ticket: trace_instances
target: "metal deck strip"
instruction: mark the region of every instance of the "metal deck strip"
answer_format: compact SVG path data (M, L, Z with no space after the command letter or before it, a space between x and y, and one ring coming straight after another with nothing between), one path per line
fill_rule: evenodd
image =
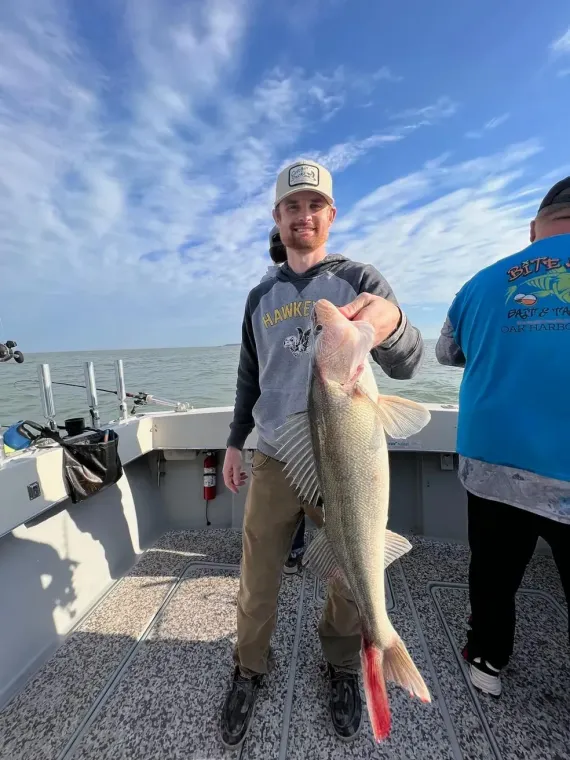
M537 589L520 587L517 593L533 596L537 596L542 597L554 606L560 614L563 620L568 621L568 615L565 609L555 597L548 592ZM468 592L469 590L468 584L456 582L446 582L432 581L427 584L428 590L436 588L447 588L464 590Z
M483 711L477 692L470 679L466 663L460 653L458 644L446 619L437 596L434 592L438 589L451 589L469 591L469 585L464 583L432 581L428 583L427 587L445 633L449 640L452 650L468 689L476 710L486 734L490 745L497 759L502 760L502 754L489 724ZM519 593L535 596L540 596L551 603L559 612L564 620L568 619L564 609L550 593L535 589L520 588Z
M155 625L160 620L172 598L185 579L186 574L191 570L201 569L229 570L234 571L239 570L239 565L235 564L202 562L191 559L184 567L178 577L173 580L169 589L158 609L152 616L147 625L136 640L86 713L63 750L57 755L57 760L68 760L73 757L74 752L85 733L90 727L110 696L134 657L140 645L147 639Z
M401 562L398 560L391 565L390 572L396 572L396 568L402 582L407 599L424 654L433 680L433 690L437 697L438 704L448 735L452 752L456 760L464 760L464 754L456 734L454 725L449 712L430 653L429 648L422 629L421 622L414 603L413 599Z
M283 721L281 739L279 750L279 760L286 760L288 747L290 723L294 696L296 671L296 666L300 642L303 619L305 594L305 590L307 581L306 570L302 576L302 580L297 609L297 619L288 677L287 690L284 706L283 715Z
M502 754L495 737L484 713L476 692L475 688L471 682L468 673L465 662L460 652L459 646L453 634L434 591L439 588L447 588L468 590L468 584L449 582L438 582L432 581L427 584L427 588L437 612L443 629L450 643L453 654L458 665L485 733L491 749L494 755L497 760L502 760Z

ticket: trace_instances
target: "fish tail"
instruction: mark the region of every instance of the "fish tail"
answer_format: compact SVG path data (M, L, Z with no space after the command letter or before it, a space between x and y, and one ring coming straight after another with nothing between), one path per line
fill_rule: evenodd
M387 737L390 732L391 718L383 666L384 652L372 643L363 639L361 654L363 681L367 705L375 740L378 742Z
M393 682L406 689L409 693L411 697L415 696L419 697L422 702L431 702L431 697L428 689L422 677L412 659L402 639L397 635L395 643L384 651L384 674L386 679Z

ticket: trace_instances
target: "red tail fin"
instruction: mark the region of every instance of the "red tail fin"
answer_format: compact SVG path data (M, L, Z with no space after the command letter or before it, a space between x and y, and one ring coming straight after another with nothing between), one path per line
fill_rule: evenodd
M363 640L361 657L363 678L365 692L369 715L375 739L378 742L388 737L390 731L391 719L385 680L383 670L383 652L372 644Z

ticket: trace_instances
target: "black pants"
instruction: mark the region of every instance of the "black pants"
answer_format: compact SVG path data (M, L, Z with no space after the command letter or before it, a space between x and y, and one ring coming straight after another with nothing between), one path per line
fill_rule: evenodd
M467 642L470 657L480 656L498 668L504 667L512 654L515 628L515 596L537 543L538 537L542 537L550 546L559 572L569 609L570 605L570 525L566 525L512 506L478 497L468 491L468 533L471 556L469 571L469 587L472 616Z
M291 549L291 552L300 551L304 546L305 524L305 519L304 515L303 515L297 528L296 531Z

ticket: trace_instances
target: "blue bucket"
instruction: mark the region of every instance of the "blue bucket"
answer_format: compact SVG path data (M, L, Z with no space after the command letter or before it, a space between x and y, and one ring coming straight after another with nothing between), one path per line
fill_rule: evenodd
M9 427L3 432L3 438L5 445L15 451L22 450L30 446L32 439L22 426L23 420L22 420Z

